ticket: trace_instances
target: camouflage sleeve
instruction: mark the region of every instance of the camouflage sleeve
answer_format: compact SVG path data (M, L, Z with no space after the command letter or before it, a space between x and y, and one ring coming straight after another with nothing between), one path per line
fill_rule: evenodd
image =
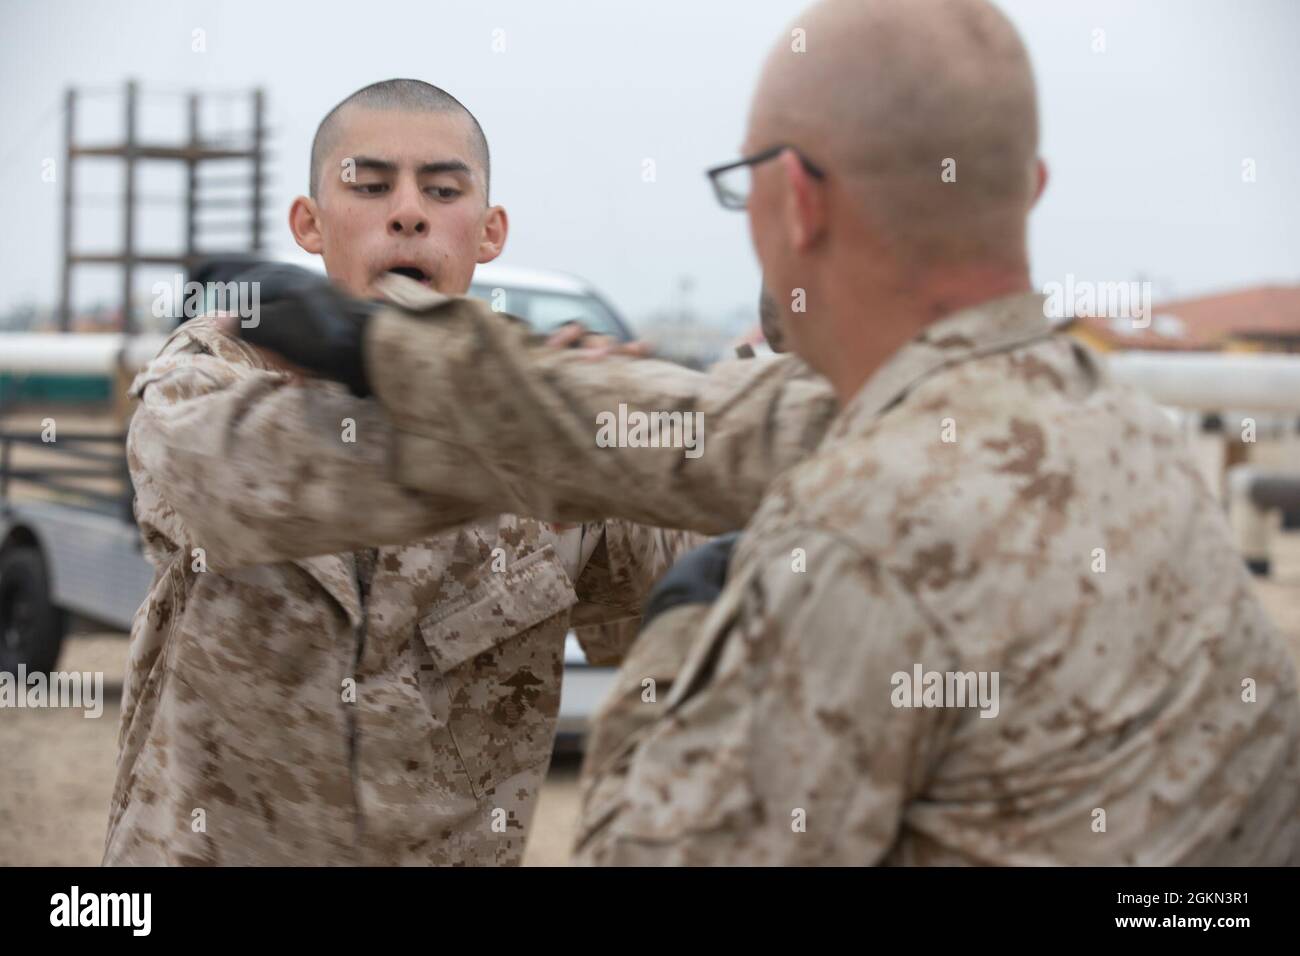
M222 570L410 540L479 516L476 512L394 482L391 477L392 425L377 402L356 399L339 386L321 382L302 382L283 372L254 367L211 352L200 334L178 335L138 378L133 390L140 400L128 436L128 457L133 475L145 474L205 553L208 566Z
M895 706L893 674L912 675L914 663L941 670L952 666L924 614L892 573L827 531L803 531L773 542L727 588L702 621L699 608L676 609L660 617L641 635L597 721L582 783L583 799L575 856L578 863L608 865L858 865L883 862L896 838L907 802L923 783L953 719L949 710ZM657 705L634 696L646 679L673 670L667 695ZM805 549L807 572L792 571L792 549Z
M392 415L398 432L396 475L412 487L551 521L581 521L609 517L712 534L744 526L771 479L815 449L836 410L830 387L793 356L724 362L705 374L662 361L616 356L595 360L579 352L551 349L519 324L507 321L476 299L441 300L419 312L390 309L373 318L366 333L366 360L373 389ZM669 437L652 443L639 425L652 421Z
M620 662L637 636L644 599L654 584L681 554L703 543L708 538L695 532L654 528L619 520L611 520L604 523L600 542L574 585L580 602L571 611L571 620L588 661L598 666L613 666Z

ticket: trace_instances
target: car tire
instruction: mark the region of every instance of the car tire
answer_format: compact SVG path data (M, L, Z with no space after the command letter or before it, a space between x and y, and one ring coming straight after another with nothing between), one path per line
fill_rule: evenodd
M53 604L45 563L39 549L29 546L10 547L0 554L0 670L16 675L20 664L24 665L27 673L50 673L57 664L66 628L66 613Z

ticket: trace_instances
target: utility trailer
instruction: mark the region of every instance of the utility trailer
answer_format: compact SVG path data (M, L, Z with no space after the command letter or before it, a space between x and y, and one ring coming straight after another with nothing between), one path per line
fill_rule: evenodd
M0 431L0 670L15 673L19 663L30 673L54 670L72 617L109 630L127 631L152 582L153 571L141 551L139 534L132 515L132 491L126 470L123 433L55 433L55 440L46 442L44 434ZM24 446L44 449L49 462L18 467L15 450ZM33 485L38 495L15 500L10 489L19 484Z

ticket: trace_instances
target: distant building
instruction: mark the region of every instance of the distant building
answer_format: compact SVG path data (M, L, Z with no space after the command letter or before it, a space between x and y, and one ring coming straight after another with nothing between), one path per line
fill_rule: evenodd
M1088 317L1077 319L1071 326L1070 332L1100 351L1133 350L1186 351L1256 351L1300 353L1300 286L1266 286L1160 304L1153 307L1149 327L1137 329L1131 318Z

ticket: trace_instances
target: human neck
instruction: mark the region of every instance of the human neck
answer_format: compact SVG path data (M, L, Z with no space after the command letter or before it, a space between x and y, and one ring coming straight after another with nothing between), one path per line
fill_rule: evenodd
M825 297L834 323L823 363L816 363L833 388L841 405L845 405L889 358L926 327L958 311L1007 296L1031 291L1027 262L1011 264L971 264L947 267L918 276L885 278L868 270L856 273L843 269L844 281L831 284ZM864 322L862 312L868 311L871 317Z

